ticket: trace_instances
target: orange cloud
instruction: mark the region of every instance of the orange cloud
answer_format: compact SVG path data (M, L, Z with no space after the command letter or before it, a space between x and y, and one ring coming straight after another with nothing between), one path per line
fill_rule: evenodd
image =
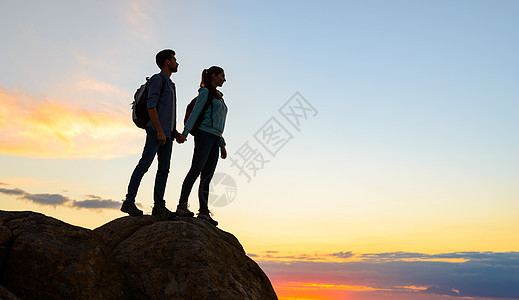
M395 286L395 288L400 288L408 290L410 290L423 291L427 290L427 287L415 286Z
M130 122L130 112L124 113L120 110L110 109L102 105L98 111L81 107L62 100L31 96L18 92L0 90L0 149L0 154L29 157L44 158L63 158L67 159L86 158L98 158L105 159L119 157L136 153L140 150L143 133Z
M383 289L370 287L366 286L356 285L343 285L329 284L307 283L300 283L296 285L296 286L300 288L305 288L326 289L331 289L347 291L383 291L381 290L388 291L392 291L389 289Z

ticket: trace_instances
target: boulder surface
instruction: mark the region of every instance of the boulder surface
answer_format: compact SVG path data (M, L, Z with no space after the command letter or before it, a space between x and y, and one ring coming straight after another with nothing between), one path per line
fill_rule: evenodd
M180 218L174 221L157 222L150 215L141 217L124 217L113 221L95 230L113 249L115 257L123 273L131 298L140 299L278 299L268 278L257 264L247 256L240 243L233 235L213 226L206 221L193 218Z
M233 235L196 218L181 218L171 221L158 222L153 216L125 217L114 220L94 230L80 228L35 212L10 212L0 211L0 297L8 299L262 299L278 299L268 278L258 265L246 255L240 243Z
M1 283L6 289L17 297L23 299L122 299L128 297L127 289L125 285L123 276L114 258L112 251L99 236L90 230L74 226L38 213L28 212L8 212L0 211L0 267L2 272Z

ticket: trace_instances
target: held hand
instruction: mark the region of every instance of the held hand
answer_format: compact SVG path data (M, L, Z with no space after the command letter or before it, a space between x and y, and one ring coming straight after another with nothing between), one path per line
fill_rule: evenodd
M187 136L182 134L179 134L177 138L177 142L181 144L182 143L183 143L187 140Z
M225 146L221 146L223 147L220 147L221 154L221 158L224 159L226 159L227 155L227 152Z
M166 139L165 135L163 131L157 133L157 140L159 141L160 145L164 145L166 143Z
M186 136L181 134L177 132L175 132L175 140L180 144L184 143L187 139L187 137Z

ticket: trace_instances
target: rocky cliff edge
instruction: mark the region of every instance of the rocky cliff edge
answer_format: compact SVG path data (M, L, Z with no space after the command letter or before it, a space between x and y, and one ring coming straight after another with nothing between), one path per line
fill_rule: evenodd
M38 213L30 212L12 212L0 211L0 299L7 299L223 299L278 299L268 278L258 265L246 255L239 241L231 234L195 218L181 218L173 221L157 222L153 216L123 217L112 221L94 230L77 227Z

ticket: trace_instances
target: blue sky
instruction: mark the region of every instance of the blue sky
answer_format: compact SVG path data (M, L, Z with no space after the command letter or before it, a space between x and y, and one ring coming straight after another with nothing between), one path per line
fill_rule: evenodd
M223 229L237 235L247 251L262 260L264 251L274 251L287 258L313 252L326 257L326 253L423 253L427 255L464 252L512 253L518 251L519 167L519 30L518 1L266 1L262 2L156 1L133 0L104 2L36 1L6 2L1 4L0 33L3 37L0 60L0 209L38 211L77 225L94 228L122 215L117 208L125 194L129 176L140 155L144 133L131 123L129 106L134 92L147 77L158 71L153 56L163 48L175 49L180 66L172 78L177 84L179 121L188 102L195 96L202 70L214 64L224 67L227 81L221 89L230 108L225 133L230 158L220 162L217 171L234 179L237 193L230 205L212 208ZM174 145L172 169L166 192L167 206L174 207L192 156L192 139L184 145ZM274 117L292 137L273 157L253 136ZM232 163L246 143L268 160L249 182ZM301 120L300 128L293 128L278 110L294 99L304 99L316 110ZM146 213L151 212L154 165L143 181L137 200ZM189 199L194 211L198 208L196 193ZM224 193L225 186L215 186L216 193Z

